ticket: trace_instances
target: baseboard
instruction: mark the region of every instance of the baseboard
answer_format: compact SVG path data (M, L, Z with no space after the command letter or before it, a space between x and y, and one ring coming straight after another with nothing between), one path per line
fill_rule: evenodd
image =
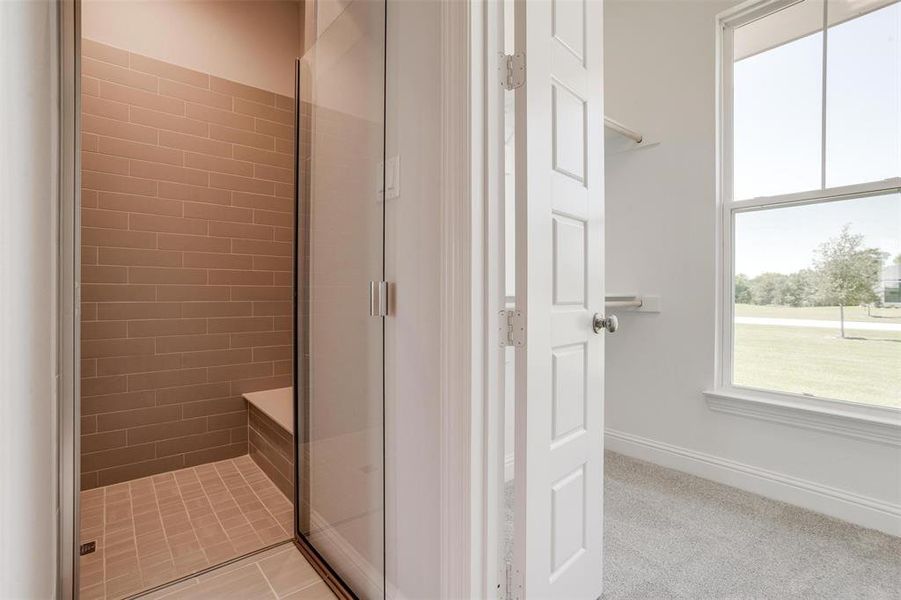
M878 530L896 536L901 536L901 506L831 487L685 448L675 446L619 431L607 429L605 433L605 447L611 451L721 483L827 515L864 527Z

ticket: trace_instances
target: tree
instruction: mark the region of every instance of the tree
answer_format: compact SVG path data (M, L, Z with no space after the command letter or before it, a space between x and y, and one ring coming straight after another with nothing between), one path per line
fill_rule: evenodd
M734 301L738 304L752 304L752 297L750 289L750 283L748 277L742 274L738 274L735 278L734 287Z
M823 300L831 304L837 304L840 308L840 317L841 337L845 338L844 315L844 306L873 302L878 298L875 291L879 281L882 263L886 256L881 250L874 248L863 248L863 235L851 233L850 224L846 224L838 236L830 239L818 248L816 266L819 292Z
M901 253L900 253L894 257L893 262L895 264L901 265Z
M783 298L788 276L782 273L768 272L759 275L749 282L749 289L753 304L760 305L784 305Z

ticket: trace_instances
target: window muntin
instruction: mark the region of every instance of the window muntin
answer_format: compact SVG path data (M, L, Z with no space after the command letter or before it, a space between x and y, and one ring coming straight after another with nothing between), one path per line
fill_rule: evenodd
M724 58L730 61L724 72L723 152L724 184L722 191L726 288L723 294L722 385L901 408L901 308L886 308L897 293L891 263L901 249L901 3L872 0L864 11L846 1L805 0L761 18L758 10L747 24L733 23L725 28ZM817 252L823 244L843 239L862 252L872 249L881 257L865 263L867 292L843 296L842 302L867 300L871 306L867 315L857 303L840 308L838 295L828 296ZM845 336L834 325L844 312ZM893 327L870 327L876 319ZM755 299L749 302L749 287L754 287ZM831 24L824 34L822 22Z

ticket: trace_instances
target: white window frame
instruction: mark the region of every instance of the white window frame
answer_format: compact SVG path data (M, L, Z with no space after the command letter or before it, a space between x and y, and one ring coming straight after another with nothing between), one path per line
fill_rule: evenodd
M732 129L733 33L736 28L795 4L800 0L750 0L718 15L716 35L717 65L717 149L717 299L714 389L705 393L709 407L714 410L830 432L901 447L901 410L893 408L763 389L733 385L734 226L736 213L779 207L795 206L858 198L901 191L901 177L840 187L825 188L825 151L821 158L821 189L789 194L740 200L733 200L733 133ZM826 115L823 109L824 130Z

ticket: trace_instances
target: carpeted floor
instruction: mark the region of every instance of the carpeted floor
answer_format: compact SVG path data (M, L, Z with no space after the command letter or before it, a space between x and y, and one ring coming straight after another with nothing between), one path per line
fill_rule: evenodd
M901 539L855 526L825 516L682 473L608 452L606 456L604 600L657 600L680 599L703 600L823 599L901 600ZM513 485L506 485L508 561L511 553Z

